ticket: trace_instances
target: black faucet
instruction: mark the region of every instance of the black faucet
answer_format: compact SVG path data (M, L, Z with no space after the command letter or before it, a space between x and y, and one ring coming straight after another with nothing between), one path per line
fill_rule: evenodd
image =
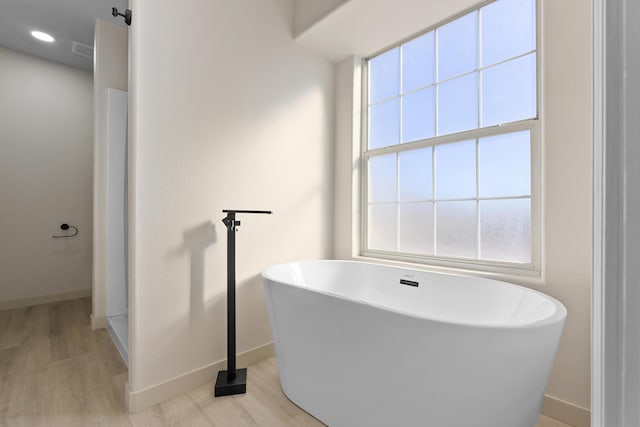
M272 211L250 210L223 210L227 215L222 220L227 229L227 346L227 371L219 371L214 390L214 397L246 393L246 381L247 369L236 369L236 342L235 319L235 289L236 285L235 274L235 233L240 225L240 221L236 219L236 214L240 213L257 214L272 214Z

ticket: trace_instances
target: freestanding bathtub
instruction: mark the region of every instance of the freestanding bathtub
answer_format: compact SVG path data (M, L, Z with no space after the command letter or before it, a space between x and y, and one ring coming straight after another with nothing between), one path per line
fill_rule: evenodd
M289 399L330 427L533 427L537 420L546 384L566 316L566 308L555 299L531 289L493 280L418 271L359 262L341 261L308 261L274 266L262 272L282 388Z

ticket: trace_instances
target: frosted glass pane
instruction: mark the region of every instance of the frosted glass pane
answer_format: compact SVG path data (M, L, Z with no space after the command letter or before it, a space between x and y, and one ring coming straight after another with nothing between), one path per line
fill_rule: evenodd
M479 189L480 197L522 196L531 194L531 183L530 132L525 130L520 132L512 133L483 138L479 139Z
M398 161L399 167L399 199L407 201L428 200L432 198L432 147L407 151L399 153L399 157Z
M482 74L482 126L488 126L536 117L536 68L535 53L483 70Z
M476 153L475 140L471 140L454 143L440 145L435 147L436 189L436 198L441 199L464 198L476 197Z
M426 86L434 83L435 65L435 55L434 32L432 31L407 43L402 46L402 91L406 92Z
M399 103L399 98L373 105L369 109L369 148L372 149L397 144L399 141L399 124L400 120Z
M377 102L381 100L395 96L399 94L400 75L399 56L399 48L395 48L374 58L369 61L369 84L370 88L369 99L370 104Z
M408 142L427 138L435 135L435 102L434 97L435 91L432 86L431 88L425 89L403 96L402 99L403 106L402 111L402 142Z
M383 202L396 201L397 182L396 163L396 153L382 155L369 158L369 174L368 178L369 194L369 202Z
M438 42L438 72L437 79L440 81L477 69L478 63L478 45L477 10L437 29L438 34L437 38Z
M536 45L536 17L534 0L500 0L482 8L481 12L482 32L481 36L482 42L482 66L487 66L534 50Z
M442 84L438 85L438 135L444 135L474 129L478 127L478 80L477 73L469 75L452 80Z
M476 258L476 213L477 205L476 201L464 201L460 202L436 202L436 255L470 258Z
M377 204L369 206L368 231L368 248L372 249L392 251L397 251L397 208L396 204Z
M480 258L484 259L523 263L531 263L531 232L530 199L512 199L510 200L493 200L480 202Z
M426 203L414 203L400 204L399 209L399 251L407 253L433 255L433 203L428 202Z

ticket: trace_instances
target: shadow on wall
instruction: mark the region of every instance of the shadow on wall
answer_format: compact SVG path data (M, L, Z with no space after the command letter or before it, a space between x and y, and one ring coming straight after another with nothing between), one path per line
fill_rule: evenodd
M219 362L222 348L226 354L227 337L226 332L227 299L226 286L226 270L214 272L205 270L207 264L211 265L211 260L206 261L214 244L220 243L214 225L210 220L183 230L183 244L169 252L170 256L182 257L189 256L189 288L184 290L189 293L189 308L184 307L183 315L162 331L167 343L175 343L187 336L190 341L204 343L205 350L200 352L182 352L181 356L186 363L197 369ZM255 318L268 318L261 275L255 274L249 277L237 277L236 288L237 349L243 351L252 345L252 336L259 335L271 337L270 324L266 322L255 323ZM210 294L211 281L222 281L224 276L225 287L214 295ZM167 347L159 347L154 350L164 354L172 351ZM208 380L214 381L216 373L212 371ZM180 374L180 371L171 372L172 376ZM249 317L240 313L252 313ZM207 282L209 282L209 292L207 292ZM180 305L177 299L175 304Z
M205 254L208 247L214 244L217 240L215 228L211 221L206 221L198 225L187 229L183 233L183 246L172 253L177 255L188 254L190 261L190 285L189 289L190 293L190 313L191 321L197 321L202 318L204 311L205 294L204 290L205 278Z
M177 317L162 329L163 341L153 340L159 345L152 350L171 358L176 350L175 343L182 341L186 338L191 342L205 343L205 350L197 352L179 351L184 363L197 369L218 361L211 360L216 348L226 345L226 336L218 336L211 333L211 325L225 322L226 293L221 293L212 298L206 293L206 258L210 253L210 249L218 240L215 226L210 219L196 225L183 229L182 236L182 245L174 248L167 253L168 257L188 258L189 267L188 280L180 280L180 288L184 289L174 299ZM183 374L177 366L170 366L172 370L167 372L169 377ZM186 296L183 292L188 293L188 306L183 304L184 300L181 296ZM214 379L212 372L210 380Z
M191 323L195 324L208 317L211 310L222 310L222 320L226 323L226 268L216 276L225 277L224 286L213 298L206 293L205 258L208 248L218 242L215 226L211 221L207 221L197 226L186 229L183 233L184 245L173 254L179 255L188 254L190 261L190 304L189 315ZM238 312L247 311L255 311L257 307L264 308L264 314L266 318L266 307L264 303L264 293L261 274L257 274L247 277L242 277L236 266L236 301ZM237 255L241 258L252 258L257 256L254 245L245 244L243 248L237 249ZM238 316L238 328L242 329L243 325L241 321L242 316ZM245 324L245 328L256 328L254 324Z

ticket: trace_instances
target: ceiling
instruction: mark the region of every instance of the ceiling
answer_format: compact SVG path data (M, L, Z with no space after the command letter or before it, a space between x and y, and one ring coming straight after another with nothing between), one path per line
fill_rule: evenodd
M125 26L123 18L111 16L111 8L116 7L122 11L128 6L128 0L0 0L0 46L74 67L92 71L93 67L93 60L72 52L72 45L74 41L93 47L95 19L100 18L121 26ZM51 43L41 42L30 35L31 30L39 30L50 34L55 38L55 42Z

